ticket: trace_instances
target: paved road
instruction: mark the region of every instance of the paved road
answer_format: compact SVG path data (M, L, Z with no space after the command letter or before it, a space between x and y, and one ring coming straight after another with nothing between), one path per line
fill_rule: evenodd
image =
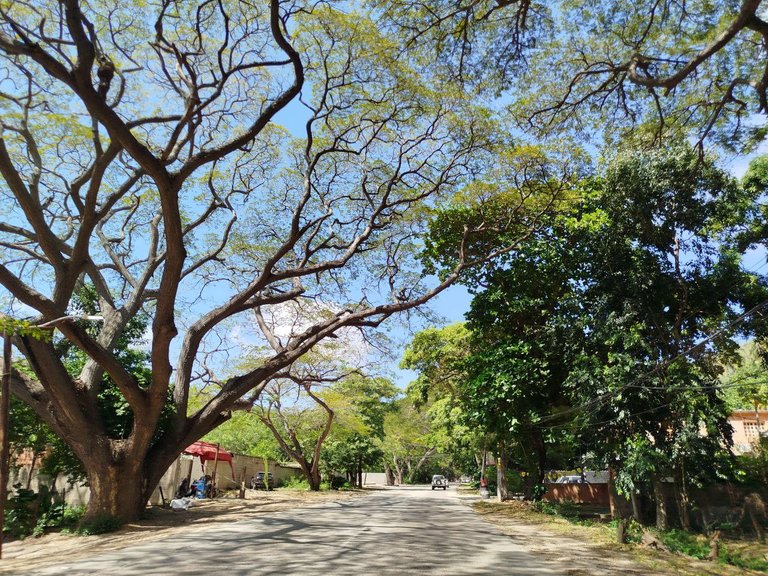
M226 575L265 574L328 576L333 575L426 574L531 576L560 574L545 566L542 558L533 555L475 515L460 499L454 489L433 491L428 487L403 487L381 491L364 498L284 512L222 526L191 528L184 533L155 542L132 545L128 541L121 551L95 555L86 561L70 562L26 573L32 575L88 574L111 575Z

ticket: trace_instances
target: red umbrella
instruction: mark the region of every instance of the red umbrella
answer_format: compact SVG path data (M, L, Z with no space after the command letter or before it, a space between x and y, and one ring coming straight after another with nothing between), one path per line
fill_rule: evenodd
M213 444L201 441L197 441L183 450L183 454L189 454L195 456L199 456L204 469L206 461L213 461L217 460L221 462L229 462L234 478L233 455L225 450Z

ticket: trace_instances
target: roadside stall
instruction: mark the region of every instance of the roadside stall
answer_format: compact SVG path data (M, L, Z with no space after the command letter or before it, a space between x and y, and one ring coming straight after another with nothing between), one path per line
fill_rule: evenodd
M220 447L220 445L201 441L197 441L186 448L181 453L199 457L204 474L203 477L196 481L195 491L198 498L212 497L216 495L216 475L219 462L228 462L231 469L233 477L235 477L235 473L233 465L233 455ZM190 465L186 480L186 486L191 488L192 461L190 461ZM206 463L211 461L214 463L210 474L206 468Z

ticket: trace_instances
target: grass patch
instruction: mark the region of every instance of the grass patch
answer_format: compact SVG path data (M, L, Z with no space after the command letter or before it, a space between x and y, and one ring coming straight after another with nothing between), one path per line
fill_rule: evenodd
M526 524L543 526L548 530L605 546L610 549L630 554L640 563L657 562L660 573L663 566L680 575L693 576L702 574L701 565L691 564L692 559L705 561L710 553L710 538L704 535L690 533L676 529L660 532L650 529L672 553L667 553L651 550L638 546L644 531L649 529L631 519L626 526L628 545L619 545L616 541L617 521L605 522L579 519L579 506L573 503L527 502L508 501L503 503L482 501L473 505L478 514L492 518L510 518ZM706 574L740 575L744 569L768 574L768 546L753 540L740 540L729 538L721 538L718 561L707 563Z
M76 527L65 529L65 532L80 536L87 536L104 534L116 531L122 526L121 520L109 515L101 515L87 521L81 521Z
M710 552L710 542L703 536L686 532L681 530L672 529L658 534L659 538L669 550L678 553L702 560L706 559Z

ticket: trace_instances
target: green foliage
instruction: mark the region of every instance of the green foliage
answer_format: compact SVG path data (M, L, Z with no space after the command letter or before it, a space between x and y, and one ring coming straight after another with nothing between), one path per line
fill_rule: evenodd
M14 484L14 492L7 501L4 526L4 532L15 538L24 538L28 536L41 536L47 529L60 527L67 529L75 526L84 512L84 508L68 508L57 494L43 484L38 492L22 488L22 484Z
M150 355L140 346L150 318L142 313L131 318L114 345L114 354L116 359L132 376L140 388L146 389L150 382L152 373L149 365ZM99 413L109 438L124 439L130 435L133 427L133 416L130 406L110 376L105 372L102 377L101 386L97 396ZM61 356L68 371L73 377L79 374L89 358L86 353L65 339L59 339L55 344L56 351ZM73 306L78 314L92 315L98 313L98 294L92 285L84 284L77 290L73 299ZM155 434L155 441L161 435L173 415L172 398L172 391L169 388L166 405L159 419ZM92 322L77 320L94 337L98 332L98 327Z
M332 475L336 472L345 472L352 474L378 467L384 454L375 439L357 434L355 434L343 439L329 441L324 445L321 460L323 470Z
M337 490L347 490L351 488L351 486L344 476L333 475L330 479L326 484L328 489Z
M768 293L758 277L742 269L734 238L750 216L748 208L764 190L763 184L740 184L682 140L650 150L636 148L636 143L617 148L600 175L580 181L566 197L579 197L581 202L561 205L561 212L544 216L542 233L535 231L514 251L474 273L466 281L476 292L468 318L469 346L451 346L450 333L433 330L418 335L409 351L407 365L421 371L413 389L421 400L445 386L440 369L454 377L450 398L466 426L490 435L507 446L511 466L530 472L531 481L555 455L568 466L589 460L594 468L611 466L618 472L617 485L627 493L657 475L685 474L685 482L696 485L731 474L725 455L729 445L728 406L717 387L721 358L734 358L741 312L766 299ZM481 243L504 246L504 236L488 234ZM454 228L434 229L436 238ZM427 249L440 254L439 240ZM536 482L530 482L526 491L532 494ZM717 338L705 339L716 330ZM436 263L440 255L429 254Z
M204 441L221 444L227 450L256 457L268 458L281 461L286 457L272 433L261 421L255 413L242 411L235 411L229 420L205 436ZM201 404L199 397L193 405Z
M579 506L575 503L566 501L559 503L540 500L532 503L532 508L538 512L550 515L562 517L568 519L573 519L578 517L579 511Z
M736 481L746 486L759 490L764 487L766 478L768 478L768 438L761 437L759 445L749 453L741 454L735 457L733 463L733 476Z
M768 559L763 557L748 555L730 546L721 546L719 557L719 561L744 569L768 573Z
M680 530L673 529L660 532L659 536L661 540L671 551L681 553L699 559L706 559L710 551L710 545L706 538L699 535L696 535Z
M282 488L293 490L310 490L309 482L305 478L297 476L292 476L282 481Z
M34 339L47 341L51 339L52 330L48 329L42 329L32 325L29 321L22 320L18 320L5 316L0 316L0 334L6 333L24 337L29 337Z
M721 379L732 409L759 409L768 405L768 373L761 352L762 347L753 341L741 346L736 365L727 367Z
M73 530L71 532L80 536L87 536L103 534L113 532L117 530L121 527L122 523L119 519L109 515L100 515L86 522L82 522Z
M627 543L640 543L645 528L633 518L629 518L627 519L623 519L625 522L625 532L624 532ZM615 531L621 519L615 518L608 523Z

